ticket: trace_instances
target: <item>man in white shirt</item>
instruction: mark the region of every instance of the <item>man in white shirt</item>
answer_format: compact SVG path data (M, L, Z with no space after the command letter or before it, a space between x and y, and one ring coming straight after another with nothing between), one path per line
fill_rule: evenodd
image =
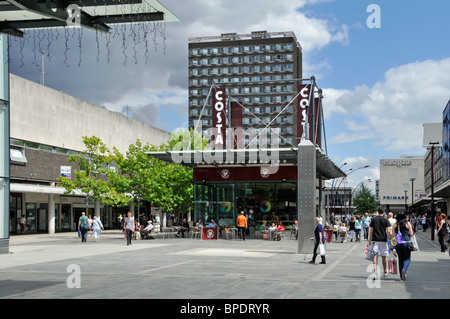
M142 239L146 239L150 234L154 227L152 223L152 221L148 221L148 223L147 227L142 230L141 231L141 237Z
M132 217L132 213L130 211L126 214L129 215L125 218L123 227L125 230L126 231L127 245L131 245L131 240L134 228L134 217Z

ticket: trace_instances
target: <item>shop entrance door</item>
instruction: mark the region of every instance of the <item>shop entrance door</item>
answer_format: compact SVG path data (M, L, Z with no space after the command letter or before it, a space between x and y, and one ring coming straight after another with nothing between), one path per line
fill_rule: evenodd
M82 215L82 212L86 212L86 214L85 215L87 218L90 214L93 218L94 208L90 208L86 211L86 210L85 206L84 208L74 207L73 210L73 215L74 219L73 220L74 226L74 230L76 230L78 229L78 225L79 219Z
M38 212L38 231L41 232L45 232L47 229L47 210L45 209L39 209Z

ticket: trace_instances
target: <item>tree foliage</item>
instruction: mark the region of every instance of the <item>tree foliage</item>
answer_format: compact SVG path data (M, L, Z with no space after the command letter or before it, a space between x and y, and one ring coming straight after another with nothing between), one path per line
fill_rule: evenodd
M370 213L376 211L377 207L378 207L375 196L369 188L363 184L362 184L360 188L356 193L353 198L353 203L356 208L356 209L359 214L363 214L367 212Z
M97 200L108 205L119 206L126 205L130 200L126 195L119 191L109 182L108 177L110 166L114 162L114 158L105 144L97 137L91 137L83 136L83 142L86 148L83 152L71 155L68 159L68 162L77 163L79 169L74 171L73 177L69 179L60 176L59 180L66 190L66 194L70 194L77 190L81 191L85 195L87 206L90 198Z
M69 162L76 162L81 169L76 170L72 179L60 178L61 184L65 187L68 194L77 189L85 194L88 202L89 198L97 199L106 204L114 206L126 206L136 199L139 203L142 199L151 202L153 206L159 207L165 212L177 212L184 213L193 208L193 172L191 168L171 163L164 162L148 155L152 151L158 151L187 150L190 144L190 149L204 149L208 143L200 135L187 130L180 130L173 133L170 140L165 144L158 146L143 143L139 140L129 146L124 155L115 147L112 152L98 137L82 137L86 148L82 153L69 156ZM115 169L110 169L112 165Z

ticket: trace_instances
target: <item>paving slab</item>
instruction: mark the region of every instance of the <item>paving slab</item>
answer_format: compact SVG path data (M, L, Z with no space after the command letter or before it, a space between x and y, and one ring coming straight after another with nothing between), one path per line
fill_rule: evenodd
M297 241L290 239L274 242L260 239L205 241L197 239L175 239L134 240L131 246L127 246L122 232L112 230L103 232L100 241L96 242L90 237L87 243L82 244L76 233L61 233L53 235L40 234L36 235L12 236L10 242L10 254L0 255L0 299L135 299L238 299L243 300L266 299L394 299L401 298L412 299L419 298L448 299L450 295L450 259L448 253L441 253L438 244L428 239L426 234L417 234L420 250L412 253L412 260L406 282L400 281L398 274L381 278L377 285L370 285L368 266L372 263L363 259L366 242L330 243L326 245L327 255L327 265L309 264L312 254L297 254Z

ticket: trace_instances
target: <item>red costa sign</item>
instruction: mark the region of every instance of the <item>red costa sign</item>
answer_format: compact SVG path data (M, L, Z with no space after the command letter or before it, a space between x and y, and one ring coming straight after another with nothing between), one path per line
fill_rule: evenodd
M213 92L213 115L212 113L213 118L212 122L213 126L213 130L214 140L213 144L216 149L225 149L226 133L226 89L214 89Z
M305 130L308 123L309 136L309 140L312 140L313 134L313 120L312 118L313 114L311 106L311 101L312 101L310 89L312 84L308 84L306 85L299 85L298 91L300 94L298 99L299 101L298 106L297 131L298 143L300 143L302 138L306 138L306 134ZM315 133L314 131L315 140L315 144L321 146L321 129L322 127L320 119L321 119L320 108L320 99L315 97L314 101Z
M298 91L300 94L298 100L298 110L297 115L298 113L297 126L297 134L298 142L299 144L306 133L306 126L308 122L308 114L310 103L310 92L311 84L302 85L304 84L298 86Z

